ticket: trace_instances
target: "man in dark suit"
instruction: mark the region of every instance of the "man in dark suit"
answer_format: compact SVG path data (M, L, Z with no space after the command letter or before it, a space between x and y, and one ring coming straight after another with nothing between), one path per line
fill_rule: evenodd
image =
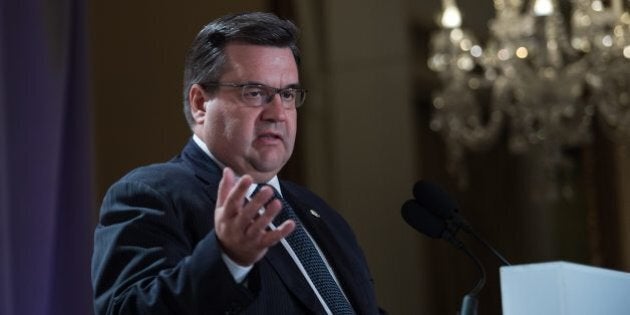
M104 199L95 233L92 273L96 314L379 314L371 277L364 257L349 226L339 214L313 193L295 184L277 179L277 175L292 154L296 132L296 110L303 102L307 92L300 85L298 73L299 53L296 45L297 29L292 23L264 13L250 13L223 17L208 24L197 36L186 59L184 86L184 113L194 135L179 156L168 162L139 168L126 175L109 189Z

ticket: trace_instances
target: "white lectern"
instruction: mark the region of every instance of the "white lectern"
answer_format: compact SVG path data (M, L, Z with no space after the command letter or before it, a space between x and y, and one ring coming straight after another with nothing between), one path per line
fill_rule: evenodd
M503 315L630 315L630 273L617 271L565 262L550 262L544 263L501 267L500 275Z

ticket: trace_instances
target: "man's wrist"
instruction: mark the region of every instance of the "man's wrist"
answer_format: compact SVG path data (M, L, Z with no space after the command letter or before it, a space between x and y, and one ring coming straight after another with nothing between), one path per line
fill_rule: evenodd
M247 276L253 267L253 265L246 266L242 266L235 262L224 252L222 252L222 258L227 267L234 279L236 283L241 283Z

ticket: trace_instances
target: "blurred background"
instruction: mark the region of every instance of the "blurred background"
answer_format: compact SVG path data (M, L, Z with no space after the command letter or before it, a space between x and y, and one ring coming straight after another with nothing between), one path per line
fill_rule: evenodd
M296 152L281 177L301 183L321 195L350 222L365 252L375 280L380 305L392 314L457 314L463 297L479 279L474 263L446 242L425 237L408 226L400 217L401 204L412 197L413 184L421 178L439 184L457 200L461 214L514 265L559 260L630 271L630 162L625 119L628 108L628 58L627 23L591 32L577 26L571 30L611 49L621 45L621 55L571 41L577 52L558 51L567 36L553 26L570 26L572 19L520 21L511 13L525 14L537 1L524 1L522 10L508 10L521 1L459 1L460 25L447 24L438 14L454 5L453 1L368 0L328 1L251 0L243 1L133 1L26 0L0 3L0 314L92 314L90 275L92 236L100 202L109 185L136 166L168 160L178 153L191 135L181 112L184 56L196 33L209 21L226 13L263 10L294 21L301 29L302 81L309 90L307 102L300 110ZM471 239L460 233L465 244L480 257L488 271L488 282L479 297L479 314L501 314L499 261ZM613 1L551 1L557 12L569 12L580 5L601 4L606 12L630 7L629 2ZM528 116L531 134L519 133L516 113L526 106L534 106ZM607 44L606 30L619 37ZM539 24L547 33L528 32ZM548 108L558 105L560 120ZM530 48L525 55L516 53L521 46ZM596 15L590 24L604 25ZM583 132L589 134L577 140L571 136ZM484 48L482 55L475 55L475 46ZM500 20L494 6L498 6L504 14ZM616 78L603 76L615 69ZM605 111L616 100L617 109ZM581 123L570 124L576 116Z

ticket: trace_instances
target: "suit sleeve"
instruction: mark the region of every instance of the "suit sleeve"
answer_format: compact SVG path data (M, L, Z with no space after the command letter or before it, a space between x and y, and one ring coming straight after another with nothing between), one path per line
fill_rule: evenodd
M255 299L255 292L235 282L222 259L220 246L213 229L197 241L185 227L184 215L172 198L143 182L128 182L122 181L111 187L103 201L99 222L95 230L92 274L96 314L222 314L237 313Z

